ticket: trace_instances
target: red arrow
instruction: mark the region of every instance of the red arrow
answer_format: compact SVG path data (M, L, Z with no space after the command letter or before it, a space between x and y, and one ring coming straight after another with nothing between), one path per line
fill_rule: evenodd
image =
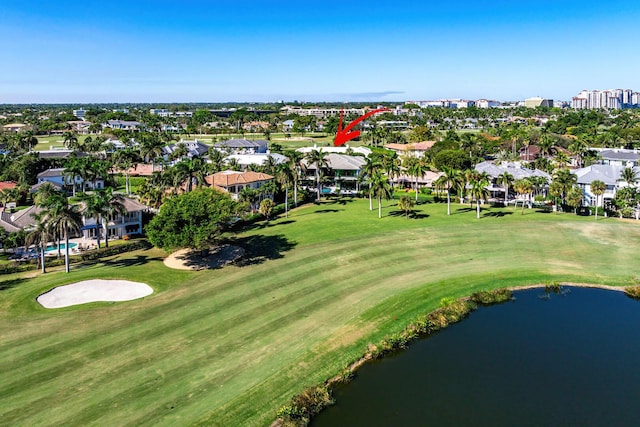
M360 122L371 116L380 112L387 111L391 110L387 108L381 108L369 112L358 118L349 124L346 128L342 129L343 114L344 112L342 109L339 122L337 133L334 142L334 146L341 146L346 142L350 140L358 137L362 133L358 130L350 130L354 127Z

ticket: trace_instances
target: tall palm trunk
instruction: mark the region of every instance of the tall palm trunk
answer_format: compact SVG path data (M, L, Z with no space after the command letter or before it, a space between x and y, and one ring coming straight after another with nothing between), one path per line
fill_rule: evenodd
M316 172L315 174L316 178L317 192L317 200L319 203L320 199L320 177L318 172L316 168Z
M599 196L596 196L596 200L595 213L595 221L597 221L598 217L598 202Z
M105 247L108 247L108 242L109 234L108 223L109 221L107 217L104 225L105 236L104 237L105 243Z
M69 241L68 230L66 226L65 228L65 273L69 273L70 270L69 265Z
M370 211L374 210L373 209L372 202L372 194L370 190L369 192L369 203Z
M523 200L522 204L522 208L521 215L525 214L524 213L525 201Z
M45 262L45 249L44 245L47 243L43 243L40 248L41 250L41 270L43 274L46 273Z
M288 186L285 186L285 213L287 219L288 217Z
M97 241L98 249L100 249L101 233L101 229L102 225L101 217L99 214L96 218L96 237Z
M378 195L378 202L379 218L383 217L382 216L381 205L381 195Z
M477 219L480 219L480 198L477 198L476 202L477 208Z
M297 182L297 178L295 178L294 181L294 206L297 207L298 205L298 197L297 193L298 187Z
M416 174L415 186L415 190L416 192L415 197L416 205L418 202L418 177Z
M450 196L449 189L447 189L447 215L449 215L451 214L450 209Z

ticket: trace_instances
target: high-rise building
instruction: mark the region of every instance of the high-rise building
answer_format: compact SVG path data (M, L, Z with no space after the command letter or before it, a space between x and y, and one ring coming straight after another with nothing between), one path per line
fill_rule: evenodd
M638 93L634 92L630 89L613 89L609 90L583 90L576 96L572 98L571 106L575 109L612 109L635 108L640 108L640 97L633 95Z

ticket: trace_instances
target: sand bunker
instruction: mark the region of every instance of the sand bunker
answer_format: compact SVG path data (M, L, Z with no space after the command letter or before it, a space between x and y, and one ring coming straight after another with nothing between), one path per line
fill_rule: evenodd
M58 308L100 301L104 302L125 301L137 299L149 295L153 293L153 289L146 284L142 283L123 280L108 280L94 279L57 287L39 296L37 300L44 308Z
M169 268L185 270L194 270L213 269L222 267L227 264L231 263L243 256L245 252L243 248L236 246L225 244L210 250L209 255L205 257L201 257L201 252L189 249L178 250L164 259L164 264Z

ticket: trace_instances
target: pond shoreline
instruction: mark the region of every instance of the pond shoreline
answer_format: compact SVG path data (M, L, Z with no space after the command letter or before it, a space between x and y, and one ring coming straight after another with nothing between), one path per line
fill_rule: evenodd
M421 320L415 320L406 325L402 333L384 338L376 345L370 343L365 354L337 374L318 385L304 390L301 394L294 396L291 400L295 407L285 406L278 411L278 417L269 427L274 427L294 425L307 425L311 419L325 408L334 403L330 391L332 387L338 384L349 382L354 373L365 364L372 360L380 359L387 355L406 348L410 342L427 337L435 332L445 328L450 324L463 320L479 305L485 306L499 304L512 300L511 292L542 288L552 290L564 287L591 288L608 290L626 293L631 297L626 290L630 288L638 287L638 285L616 286L587 283L563 282L558 282L553 284L542 283L497 289L483 293L498 296L506 291L510 293L508 299L498 298L489 302L477 302L477 294L484 294L480 292L456 299L454 303L461 303L466 304L466 311L459 312L455 318L446 319L445 323L434 329L420 330L416 333L412 333L416 330L415 324ZM310 396L322 396L320 401L313 402L314 407L299 418L284 419L291 415L302 415L294 403ZM419 317L427 319L442 312L448 308L442 306ZM412 332L406 340L398 343L396 337L408 331ZM382 343L386 344L390 340L393 346L382 350L378 348Z

